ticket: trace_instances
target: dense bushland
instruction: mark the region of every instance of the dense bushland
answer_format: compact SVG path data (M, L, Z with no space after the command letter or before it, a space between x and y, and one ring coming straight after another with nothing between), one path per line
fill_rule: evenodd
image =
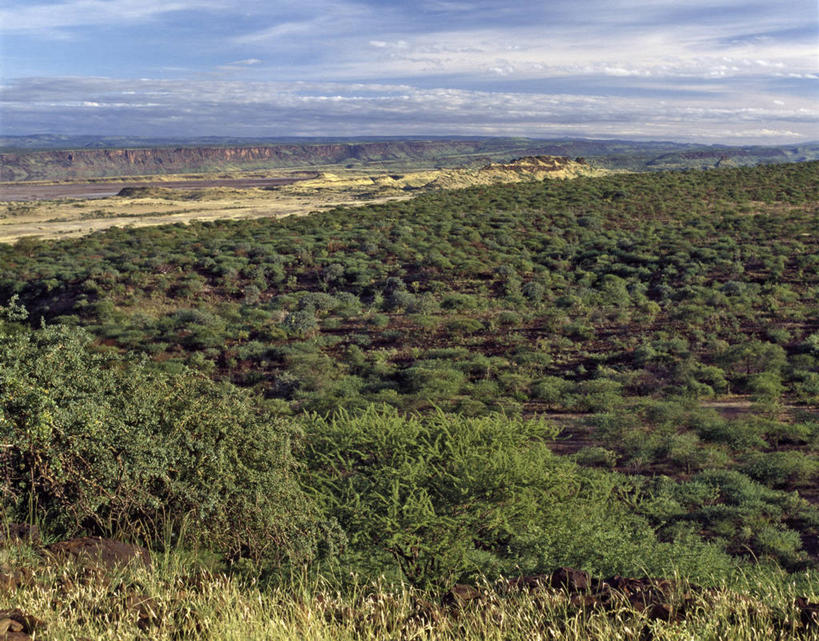
M746 169L637 175L473 189L425 195L407 202L331 211L302 219L207 223L109 232L67 242L43 243L30 239L0 250L0 292L7 298L18 292L37 323L41 316L87 326L104 344L147 353L170 370L186 364L279 399L279 411L326 410L383 401L409 410L435 405L474 415L492 411L607 410L625 396L681 394L700 399L729 392L748 394L772 411L784 398L810 404L819 401L817 234L817 163Z
M346 591L363 579L402 583L438 592L459 581L579 567L600 575L679 575L710 586L758 577L767 585L815 585L819 523L819 414L819 163L747 169L618 176L427 194L406 202L335 210L300 219L227 222L117 230L59 243L28 240L0 249L0 468L4 518L38 523L51 538L90 533L124 536L163 550L196 549L213 565L243 569L268 581L317 576Z
M330 418L314 416L306 418L306 484L327 513L338 520L350 541L339 562L366 576L401 576L416 585L449 585L456 580L488 576L544 572L560 566L580 566L599 574L636 574L665 575L676 571L698 580L726 579L741 565L719 545L708 544L689 527L659 539L650 519L664 512L656 507L665 497L653 497L638 483L617 473L585 469L549 451L557 430L543 422L497 416L466 418L443 414L403 417L394 410L372 408L359 415L338 414ZM671 482L664 494L686 495L686 488ZM766 513L760 520L778 532L780 514L771 519ZM805 503L791 508L814 514ZM773 549L766 556L777 558Z

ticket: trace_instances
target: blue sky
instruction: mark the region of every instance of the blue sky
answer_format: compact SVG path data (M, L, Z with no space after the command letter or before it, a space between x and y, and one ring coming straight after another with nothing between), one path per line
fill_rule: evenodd
M0 134L40 133L171 136L519 135L537 137L571 136L695 141L715 143L796 143L819 139L819 9L816 0L765 1L745 0L567 0L502 2L489 0L422 0L412 3L369 0L301 0L287 3L271 0L1 0L0 5Z

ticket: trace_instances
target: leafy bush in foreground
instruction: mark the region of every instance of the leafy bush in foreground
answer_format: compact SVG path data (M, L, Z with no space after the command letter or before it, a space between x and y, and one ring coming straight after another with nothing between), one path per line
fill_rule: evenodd
M438 582L444 586L463 573L478 569L475 552L500 553L511 538L537 520L540 508L548 501L554 501L568 487L545 442L554 438L557 430L541 422L511 419L501 416L467 419L438 413L428 417L403 417L394 409L372 407L354 417L341 411L331 418L312 416L306 420L306 481L329 514L337 518L347 533L353 549L374 550L393 559L408 580L418 585ZM376 572L389 564L380 558Z
M293 476L295 462L290 452L291 427L264 414L248 393L186 371L174 376L158 373L143 363L124 361L90 351L84 331L57 326L31 332L0 323L0 491L7 519L40 521L53 536L69 536L82 533L138 535L153 545L177 538L184 527L190 537L233 558L244 555L275 561L306 560L314 555L320 534L310 502L300 490Z

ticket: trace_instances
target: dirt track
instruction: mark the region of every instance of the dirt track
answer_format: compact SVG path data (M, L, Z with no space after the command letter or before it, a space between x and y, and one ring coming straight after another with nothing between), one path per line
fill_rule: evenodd
M314 177L314 174L296 177L276 178L213 179L207 180L159 181L96 182L74 183L33 184L29 183L0 184L0 201L23 201L54 200L67 198L76 199L91 199L104 198L116 195L122 189L128 187L153 187L169 189L204 189L216 187L237 188L261 188L285 185Z

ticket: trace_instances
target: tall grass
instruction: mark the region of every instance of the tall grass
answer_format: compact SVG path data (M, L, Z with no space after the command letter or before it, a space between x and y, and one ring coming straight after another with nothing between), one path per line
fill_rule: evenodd
M793 585L765 581L760 577L748 594L720 588L698 594L685 619L679 622L654 621L626 604L607 611L576 608L566 594L558 592L503 593L486 584L479 599L461 608L445 607L422 591L381 583L355 584L341 593L320 580L296 582L286 587L266 587L239 577L193 571L174 553L156 559L152 569L134 568L104 572L68 565L58 566L41 563L35 566L31 585L0 596L3 609L16 607L46 623L34 636L55 641L82 639L121 641L144 639L176 641L187 639L230 641L338 640L523 641L543 640L602 641L641 639L685 641L819 639L819 628L805 629L799 621ZM5 554L5 565L19 563L30 557Z

